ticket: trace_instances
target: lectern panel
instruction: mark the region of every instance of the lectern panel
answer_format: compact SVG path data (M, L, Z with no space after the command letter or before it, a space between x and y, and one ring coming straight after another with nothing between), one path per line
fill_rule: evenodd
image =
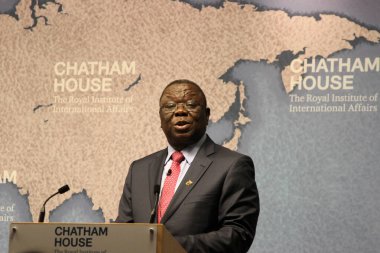
M12 223L10 227L10 234L9 253L134 253L138 252L149 253L154 253L157 249L157 241L158 225L148 224L92 224L70 223Z

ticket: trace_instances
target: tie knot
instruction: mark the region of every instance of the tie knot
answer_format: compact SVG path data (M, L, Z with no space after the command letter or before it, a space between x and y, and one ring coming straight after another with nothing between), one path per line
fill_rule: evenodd
M184 159L184 154L183 156L182 152L178 151L175 151L172 155L172 157L171 155L173 161L179 163L181 163Z

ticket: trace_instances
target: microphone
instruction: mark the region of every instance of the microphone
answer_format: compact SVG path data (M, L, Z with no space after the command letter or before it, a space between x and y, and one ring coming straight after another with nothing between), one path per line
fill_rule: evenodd
M57 192L50 196L44 203L40 211L38 222L44 222L45 214L45 206L48 201L53 197L58 194L62 194L70 190L69 186L67 185L65 185L60 188L59 188Z
M167 176L171 176L172 172L172 170L170 168L167 173Z
M160 185L155 185L154 188L155 201L154 206L151 212L150 221L149 223L154 223L155 218L157 213L157 209L159 200L160 189Z

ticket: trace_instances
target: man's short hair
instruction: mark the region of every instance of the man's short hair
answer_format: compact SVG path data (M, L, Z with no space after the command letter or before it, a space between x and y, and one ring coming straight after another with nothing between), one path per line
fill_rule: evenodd
M207 107L207 100L205 95L203 91L200 86L196 83L190 80L186 79L179 79L171 82L165 87L160 97L160 101L161 101L164 91L169 87L173 85L179 84L183 84L184 83L192 85L198 88L201 93L201 95L203 98L205 103L205 107Z

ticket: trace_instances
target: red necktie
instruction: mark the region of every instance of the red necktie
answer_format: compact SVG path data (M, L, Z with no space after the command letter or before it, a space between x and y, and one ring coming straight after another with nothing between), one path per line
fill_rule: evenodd
M180 151L176 151L172 154L171 159L172 157L172 163L169 171L170 171L166 177L162 191L158 210L158 223L160 223L161 219L163 216L174 194L177 181L181 168L180 169L180 164L184 159L183 155Z

